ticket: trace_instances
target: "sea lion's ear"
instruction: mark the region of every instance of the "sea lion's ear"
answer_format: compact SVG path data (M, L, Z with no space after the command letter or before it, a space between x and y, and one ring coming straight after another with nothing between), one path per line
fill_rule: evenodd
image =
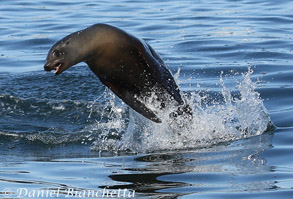
M130 93L132 92L128 90L130 89L124 88L122 84L116 85L116 84L101 80L103 84L104 84L109 88L121 99L133 109L144 116L145 117L153 121L153 122L160 123L162 122L156 115L153 111L146 107L142 102L138 100L134 93Z
M167 67L165 65L163 61L160 57L153 49L150 45L143 41L140 42L144 45L143 46L139 51L145 61L155 78L158 83L167 90L168 93L180 104L184 104L184 102L181 95L178 87L171 73Z

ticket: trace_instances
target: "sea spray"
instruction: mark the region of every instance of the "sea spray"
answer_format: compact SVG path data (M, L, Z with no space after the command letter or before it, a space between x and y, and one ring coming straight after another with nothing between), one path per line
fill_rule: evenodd
M221 74L218 80L217 88L207 88L199 83L197 87L191 88L191 92L187 92L183 94L186 101L192 107L193 117L179 116L175 119L169 115L178 108L176 104L168 103L165 110L157 113L163 122L159 124L150 121L134 111L126 105L108 89L101 90L99 96L95 101L58 99L38 98L23 98L7 94L0 95L1 117L3 123L11 122L11 125L4 125L0 133L2 139L25 141L31 143L42 143L48 145L57 145L74 143L89 146L96 151L106 151L113 153L120 151L143 152L166 150L185 150L191 148L209 147L221 143L262 134L273 126L267 111L259 94L256 90L257 84L251 80L252 71L250 68L247 73L225 75ZM157 111L159 106L151 100L147 101L153 110ZM179 82L180 70L175 76L180 85L186 82ZM15 129L15 125L23 128ZM25 115L31 115L28 119Z
M107 91L110 100L111 110L109 119L106 123L100 122L96 123L102 131L98 139L93 143L92 149L100 151L108 150L117 151L147 152L165 150L179 150L193 148L208 147L220 143L262 134L272 125L270 118L261 98L259 93L255 91L256 87L256 83L251 80L251 74L254 72L249 68L248 72L243 74L240 81L235 81L237 91L237 95L232 93L232 89L227 88L222 73L219 78L221 90L220 93L221 98L210 99L207 104L208 93L204 94L199 91L195 91L184 97L187 102L192 108L193 114L193 118L187 118L183 116L179 116L175 118L170 117L170 113L176 109L175 104L169 104L165 110L157 115L164 121L158 124L148 120L129 108L128 119L124 118L126 109L121 103L116 103L116 99L114 95ZM151 103L147 106L152 106L155 104ZM154 109L158 106L150 107ZM108 126L105 129L104 125Z

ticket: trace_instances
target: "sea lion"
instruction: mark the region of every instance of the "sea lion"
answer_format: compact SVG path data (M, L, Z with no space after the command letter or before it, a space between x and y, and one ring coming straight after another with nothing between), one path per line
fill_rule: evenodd
M165 95L161 93L168 93L169 99L177 101L178 105L183 105L184 101L180 93L180 91L171 73L167 68L163 61L150 45L130 34L116 27L105 24L95 24L85 29L73 33L65 37L53 45L48 53L44 67L45 71L55 70L56 75L60 74L70 67L80 62L85 62L104 85L108 87L120 98L133 109L147 118L157 123L162 122L153 111L144 104L142 99L149 96L154 92L164 108Z

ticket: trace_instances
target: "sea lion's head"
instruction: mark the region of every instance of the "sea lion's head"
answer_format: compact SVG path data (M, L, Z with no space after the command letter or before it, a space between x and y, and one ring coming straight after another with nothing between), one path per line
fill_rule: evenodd
M76 37L78 37L79 33L80 32L76 32L76 33L71 34L54 44L50 50L49 51L46 59L46 63L44 66L44 70L47 71L55 70L55 75L60 74L66 70L70 67L80 62L81 53L80 50L81 50Z

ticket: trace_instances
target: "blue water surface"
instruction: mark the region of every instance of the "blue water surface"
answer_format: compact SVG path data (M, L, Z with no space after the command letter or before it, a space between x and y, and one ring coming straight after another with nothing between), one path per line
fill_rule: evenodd
M255 198L259 199L292 198L293 190L293 104L293 68L292 64L293 36L293 2L289 0L243 1L222 0L200 1L151 0L133 1L129 0L109 1L36 0L32 1L18 0L4 1L0 2L0 198L42 198L31 193L42 190L60 192L48 198L65 198L70 190L76 191L70 198L77 198L82 191L117 191L114 195L117 199L119 189L134 193L134 198ZM160 54L178 82L182 92L188 96L195 96L194 102L201 111L193 131L172 134L168 137L167 127L155 126L131 110L116 97L98 80L85 63L81 63L58 76L42 71L49 48L57 41L71 33L97 23L109 23L147 41ZM234 127L235 121L224 120L231 115L238 118L240 126ZM250 127L240 132L234 130L246 125ZM261 126L268 123L268 129ZM20 193L20 189L28 191Z

